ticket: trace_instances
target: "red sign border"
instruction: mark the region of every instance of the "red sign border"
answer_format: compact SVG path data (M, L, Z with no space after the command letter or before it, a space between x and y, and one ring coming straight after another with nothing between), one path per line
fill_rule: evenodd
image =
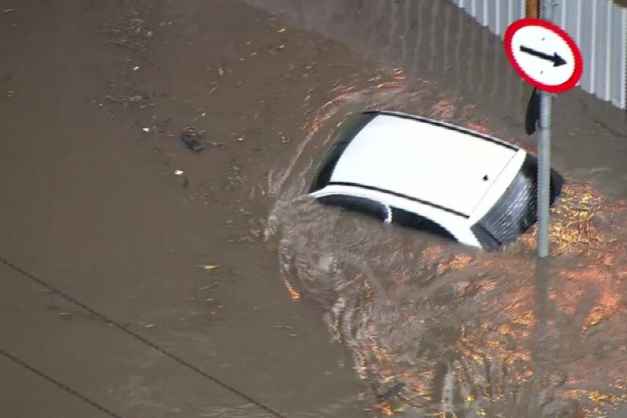
M518 74L528 83L544 91L552 93L561 93L571 89L577 85L583 73L583 58L580 49L570 35L560 27L553 23L542 19L532 18L523 18L514 22L507 28L504 39L504 47L508 59ZM564 40L572 51L575 59L575 69L572 76L565 82L559 85L550 85L544 84L530 77L522 68L515 59L512 48L512 43L513 37L518 30L528 26L541 26L554 32Z

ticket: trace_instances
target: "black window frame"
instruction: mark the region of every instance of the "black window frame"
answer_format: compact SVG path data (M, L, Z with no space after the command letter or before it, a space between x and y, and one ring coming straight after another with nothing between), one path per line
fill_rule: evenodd
M412 115L400 112L388 111L373 111L365 111L364 114L383 115L392 116L404 119L408 119L440 127L449 130L465 134L470 137L479 139L516 151L520 149L512 144L502 141L497 138L486 135L479 132L458 126L453 125L420 116Z
M425 232L439 237L457 242L459 241L450 231L440 224L425 216L399 208L391 206L391 223L407 228Z
M383 203L373 199L356 196L340 193L335 193L317 198L317 201L324 205L338 207L350 211L359 213L379 220L383 222L387 219L391 208Z

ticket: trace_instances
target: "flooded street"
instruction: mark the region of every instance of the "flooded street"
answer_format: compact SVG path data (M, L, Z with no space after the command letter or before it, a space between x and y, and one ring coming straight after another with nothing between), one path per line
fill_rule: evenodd
M627 165L627 129L625 113L576 89L555 99L553 164L568 182L553 212L551 263L536 264L534 230L503 252L486 253L318 205L304 196L335 131L349 114L367 109L395 110L435 118L500 137L535 153L535 139L524 135L524 110L530 92L511 71L498 40L449 3L420 0L208 0L67 0L62 4L45 0L0 0L0 133L0 186L2 190L0 256L4 292L0 293L0 365L3 387L0 403L13 417L85 416L218 417L364 417L394 415L410 417L627 418Z

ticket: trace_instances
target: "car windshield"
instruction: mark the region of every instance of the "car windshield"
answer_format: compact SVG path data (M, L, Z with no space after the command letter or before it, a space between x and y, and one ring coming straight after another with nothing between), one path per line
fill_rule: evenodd
M347 119L340 128L336 136L336 141L320 168L318 174L311 187L310 194L323 188L328 184L334 169L340 157L346 148L359 132L371 121L376 117L376 114L359 113Z

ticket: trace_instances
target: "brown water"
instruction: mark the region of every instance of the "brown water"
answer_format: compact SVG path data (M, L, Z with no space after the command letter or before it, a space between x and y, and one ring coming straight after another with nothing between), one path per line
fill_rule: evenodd
M0 189L4 198L0 210L0 255L175 354L229 386L289 416L363 416L362 389L340 344L332 344L317 311L290 301L278 276L275 250L265 247L260 236L271 204L263 196L267 171L279 160L292 156L291 145L302 136L302 98L318 86L311 99L322 103L335 81L346 77L346 69L332 64L341 58L344 66L360 68L365 64L344 47L315 35L290 29L289 37L277 31L283 26L267 14L235 1L87 1L0 0L0 14L0 133ZM0 348L123 417L265 417L269 414L233 391L194 372L38 285L5 265L0 265L3 289L0 293ZM101 414L74 396L0 355L2 415L18 417L91 417ZM179 135L187 125L204 132L207 150L196 154L177 143ZM320 63L307 80L299 70L316 62Z
M576 90L556 100L554 151L556 168L569 179L553 225L555 260L547 267L534 264L532 234L502 254L488 254L317 206L302 196L337 126L349 113L367 108L385 108L434 117L497 135L534 151L534 140L522 135L523 111L528 92L508 67L498 41L446 2L414 1L301 0L67 1L62 4L42 0L0 1L0 18L0 114L0 185L2 192L0 254L253 398L288 416L356 417L377 415L487 417L626 417L627 333L625 318L626 150L625 114ZM231 390L207 380L41 289L4 266L0 347L124 416L269 416ZM15 416L84 416L95 413L68 394L34 377L2 357L3 382L13 388L0 394L0 401ZM176 140L187 126L204 133L205 151L193 154Z
M624 115L573 91L557 101L555 140L556 167L569 179L561 199L552 216L553 261L538 266L534 258L534 232L500 254L486 254L321 207L304 197L319 160L333 139L336 126L352 112L366 108L404 111L451 122L503 137L533 151L532 139L520 135L526 92L508 69L499 42L448 5L429 2L339 2L249 1L272 10L294 23L347 43L366 57L394 68L367 87L349 83L338 89L337 96L309 119L308 134L290 164L280 166L272 178L271 189L279 199L268 221L267 237L278 241L283 278L294 297L312 298L326 307L325 319L333 336L352 350L356 373L372 389L375 406L381 413L407 416L508 417L627 417L627 337L624 330L627 267L625 263L627 224L624 181L625 132Z
M393 395L378 404L383 412L401 412L408 416L427 416L442 412L453 416L530 417L623 416L627 393L624 379L627 363L627 341L623 327L627 273L625 251L627 203L602 196L590 185L571 177L553 214L552 236L554 260L548 265L535 265L533 231L502 253L488 254L321 207L303 196L315 170L312 156L320 153L331 136L314 128L297 162L286 172L276 176L279 200L269 219L268 236L278 241L283 276L288 288L296 297L311 298L326 307L325 319L335 339L343 342L353 353L355 371L381 400L392 390ZM455 99L429 100L438 94L427 83L412 93L393 87L347 94L331 110L315 120L333 132L336 118L342 119L355 106L354 100L368 107L404 110L450 121L456 117L465 125L478 127ZM292 172L306 173L296 179Z

